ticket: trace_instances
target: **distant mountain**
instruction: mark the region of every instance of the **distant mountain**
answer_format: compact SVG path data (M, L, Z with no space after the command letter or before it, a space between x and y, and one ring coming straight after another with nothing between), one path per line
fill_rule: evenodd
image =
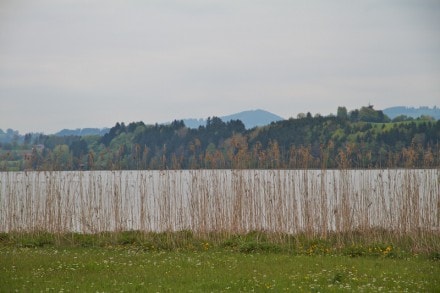
M79 128L74 130L64 129L54 134L57 136L81 136L94 135L98 135L102 136L107 133L108 133L110 129L108 128L101 128L103 129L97 128L83 128L81 129Z
M259 109L255 110L244 111L234 114L219 117L222 121L227 122L231 120L241 120L244 124L247 129L250 129L257 126L264 126L277 121L284 120L284 118L264 110ZM186 126L190 128L197 128L200 126L206 126L206 119L183 119Z
M284 118L264 110L256 109L258 110L253 110L245 111L230 115L219 117L222 121L227 122L231 120L241 120L244 124L247 129L250 129L256 126L264 126L276 121L284 120ZM76 129L64 129L54 134L56 136L75 136L98 135L102 136L110 131L110 128L78 128ZM207 118L201 118L199 119L182 119L187 127L192 128L197 128L200 126L206 126Z
M426 107L422 107L416 108L412 107L396 106L397 107L392 107L384 109L383 112L385 114L392 119L396 117L401 115L405 115L409 117L417 118L423 115L428 116L430 116L439 121L440 117L440 109L435 106L432 108Z
M185 126L187 126L189 128L198 128L200 126L205 126L206 124L206 119L200 118L201 119L189 118L187 119L182 119L184 122Z

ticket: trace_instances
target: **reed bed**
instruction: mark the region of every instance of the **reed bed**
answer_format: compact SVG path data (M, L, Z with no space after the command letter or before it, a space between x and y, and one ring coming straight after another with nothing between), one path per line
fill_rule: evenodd
M428 233L439 233L440 221L440 169L342 170L177 170L155 171L83 171L61 172L0 172L0 232L21 232L44 231L52 233L97 233L107 231L117 231L139 230L145 232L170 232L188 230L194 233L204 233L217 232L231 234L241 234L253 231L264 231L270 233L301 234L324 237L331 232L369 231L380 229L407 236Z

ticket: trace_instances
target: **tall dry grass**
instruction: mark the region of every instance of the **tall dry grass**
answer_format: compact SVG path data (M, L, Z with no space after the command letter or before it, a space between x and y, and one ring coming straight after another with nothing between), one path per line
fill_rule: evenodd
M351 170L343 168L339 170L195 170L153 171L86 171L64 172L0 172L0 232L21 232L44 231L56 233L72 232L91 233L110 231L140 230L147 232L177 231L188 230L198 233L220 232L230 234L254 231L264 231L272 233L304 234L313 237L324 237L333 232L342 234L350 232L389 231L398 235L418 237L440 232L440 169L413 169Z

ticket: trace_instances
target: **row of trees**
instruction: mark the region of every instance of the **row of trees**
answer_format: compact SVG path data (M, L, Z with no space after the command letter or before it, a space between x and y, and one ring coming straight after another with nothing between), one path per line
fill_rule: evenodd
M41 135L35 139L35 144L45 145L41 151L36 148L21 161L20 169L45 170L73 170L84 169L91 170L114 169L177 169L200 168L372 168L395 167L440 167L440 121L425 119L392 123L381 111L374 110L371 106L347 113L346 108L338 107L337 115L327 117L306 115L297 119L291 119L273 123L268 126L246 130L242 122L238 120L226 122L216 117L208 119L207 124L197 129L188 129L182 121L175 121L168 125L146 125L142 122L134 122L127 125L118 122L105 136L71 136L61 137Z

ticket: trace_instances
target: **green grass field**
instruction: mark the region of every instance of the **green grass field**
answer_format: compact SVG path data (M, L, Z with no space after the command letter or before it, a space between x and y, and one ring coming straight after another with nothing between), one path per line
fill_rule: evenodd
M0 292L176 292L224 292L251 291L262 292L266 291L325 292L357 291L370 292L440 292L440 262L434 259L415 255L403 258L388 258L381 256L367 256L353 257L342 255L309 255L280 252L258 252L246 253L223 248L212 248L205 242L202 250L187 251L144 250L132 245L123 245L100 247L59 247L55 246L29 247L0 246Z

